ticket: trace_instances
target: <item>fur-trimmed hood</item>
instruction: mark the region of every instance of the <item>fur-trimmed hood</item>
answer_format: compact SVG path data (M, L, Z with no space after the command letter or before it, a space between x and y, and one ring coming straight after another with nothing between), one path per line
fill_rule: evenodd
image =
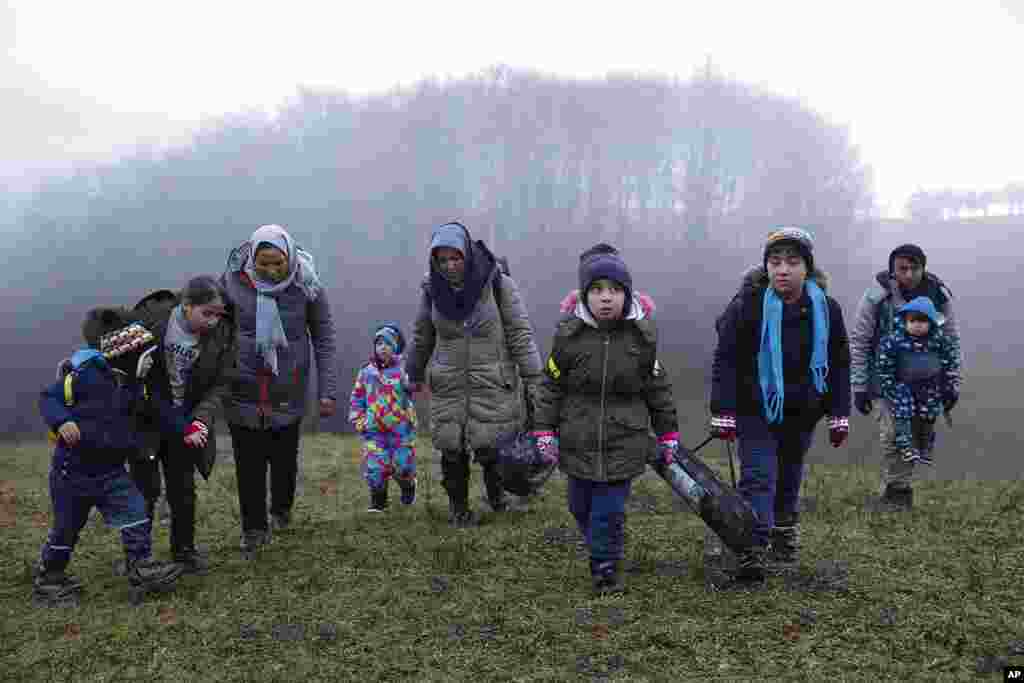
M745 270L742 276L742 280L741 289L755 291L768 288L770 285L769 275L763 265L753 265ZM830 278L828 274L816 266L810 275L810 279L817 283L822 290L827 293L830 283Z
M596 322L580 296L580 289L575 289L568 293L560 303L560 312L564 315L573 315L592 327L598 327ZM635 292L632 297L630 311L624 316L625 320L639 321L651 318L656 308L653 298L643 292Z

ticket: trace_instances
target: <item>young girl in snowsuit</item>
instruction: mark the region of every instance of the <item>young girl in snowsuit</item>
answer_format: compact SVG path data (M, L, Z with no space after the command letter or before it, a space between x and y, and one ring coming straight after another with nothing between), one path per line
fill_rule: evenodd
M895 423L895 442L905 461L931 465L935 439L934 425L940 414L951 410L959 399L960 363L953 341L940 329L942 322L936 307L929 298L921 296L898 308L894 330L880 341L878 356L878 370L881 392L890 407Z
M387 507L388 480L394 476L400 485L402 505L412 505L416 495L416 463L415 459L416 415L402 356L406 343L398 324L390 323L381 326L374 332L374 351L369 362L360 370L351 396L349 420L363 439L363 470L370 492L369 512L383 512Z
M563 319L559 323L536 400L534 437L544 458L557 461L568 478L568 505L590 550L593 588L596 594L623 592L624 586L620 564L624 554L625 503L634 478L644 473L648 461L657 454L668 462L679 448L677 416L669 379L657 356L657 330L652 315L654 308L651 299L633 294L631 274L615 248L601 243L581 254L579 270L579 289L562 302Z

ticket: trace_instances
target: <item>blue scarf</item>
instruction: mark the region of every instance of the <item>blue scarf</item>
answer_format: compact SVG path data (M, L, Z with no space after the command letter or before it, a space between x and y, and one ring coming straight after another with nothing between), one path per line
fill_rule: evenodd
M782 422L784 407L784 383L782 352L782 326L783 302L770 286L764 295L760 348L758 354L759 378L766 419L770 424ZM830 321L828 305L824 292L817 283L809 280L804 285L812 304L813 344L810 368L815 388L821 395L827 391L826 379L828 372L828 346Z

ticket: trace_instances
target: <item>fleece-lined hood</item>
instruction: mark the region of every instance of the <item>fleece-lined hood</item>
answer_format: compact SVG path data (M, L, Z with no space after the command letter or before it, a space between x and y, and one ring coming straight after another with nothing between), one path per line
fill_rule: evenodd
M761 265L753 265L743 272L741 283L741 288L744 289L756 290L765 289L770 286L770 279L767 271L765 267ZM830 283L830 278L827 273L818 268L814 268L808 278L812 280L818 284L821 289L827 293Z
M560 312L566 315L571 314L591 327L598 328L598 324L585 304L580 294L580 290L573 290L564 297L560 304ZM636 293L632 296L628 313L623 316L623 320L640 321L650 318L656 308L654 301L650 296L644 293Z

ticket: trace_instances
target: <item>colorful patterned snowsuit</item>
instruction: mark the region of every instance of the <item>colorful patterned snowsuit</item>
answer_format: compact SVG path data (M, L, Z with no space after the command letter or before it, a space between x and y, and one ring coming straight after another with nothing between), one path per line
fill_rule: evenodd
M363 439L363 475L371 489L382 489L393 475L400 480L414 480L416 475L415 444L417 422L415 408L409 392L409 380L403 369L403 358L397 355L388 367L380 367L376 361L371 361L360 370L351 397L349 419Z

